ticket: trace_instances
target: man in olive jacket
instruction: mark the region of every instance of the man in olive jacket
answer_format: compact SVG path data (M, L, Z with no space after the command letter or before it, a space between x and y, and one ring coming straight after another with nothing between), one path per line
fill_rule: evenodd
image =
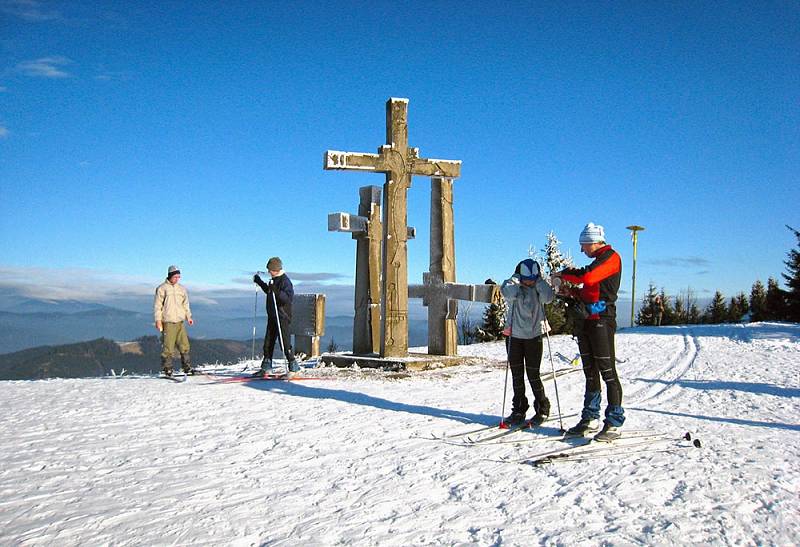
M167 376L172 376L172 359L176 345L181 357L182 371L188 374L193 373L189 354L190 348L188 336L183 321L187 321L189 325L194 325L189 304L188 292L179 282L182 274L177 266L171 265L168 269L168 273L165 282L158 286L155 292L154 311L155 327L162 335L162 341L161 364L163 373Z

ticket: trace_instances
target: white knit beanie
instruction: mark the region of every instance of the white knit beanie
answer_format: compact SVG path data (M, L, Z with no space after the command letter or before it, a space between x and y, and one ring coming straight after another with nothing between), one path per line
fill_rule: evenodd
M605 235L603 227L590 222L583 229L580 234L579 239L579 244L588 244L601 242L605 242Z

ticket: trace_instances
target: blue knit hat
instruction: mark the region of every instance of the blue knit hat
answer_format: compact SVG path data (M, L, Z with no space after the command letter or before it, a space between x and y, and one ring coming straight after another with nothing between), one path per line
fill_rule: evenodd
M540 271L538 263L529 258L520 262L517 266L516 271L519 275L521 280L526 281L535 281L539 277Z

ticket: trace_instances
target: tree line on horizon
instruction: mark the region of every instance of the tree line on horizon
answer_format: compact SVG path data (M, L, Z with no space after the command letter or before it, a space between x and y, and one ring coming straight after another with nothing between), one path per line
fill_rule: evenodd
M742 291L727 300L722 292L717 290L708 306L701 311L698 307L696 297L691 289L672 298L664 289L659 292L651 281L636 317L636 324L642 326L692 324L709 324L768 321L779 321L800 322L800 232L789 225L785 226L794 234L797 240L797 249L790 249L786 262L786 272L781 274L788 289L781 289L777 278L769 277L766 289L760 280L756 280L752 285L749 297Z
M787 289L781 289L777 278L769 277L766 288L760 280L756 280L752 285L749 297L742 291L727 301L722 292L717 290L708 306L700 310L696 295L691 288L673 297L663 287L659 292L654 283L650 283L635 320L636 325L714 324L747 321L779 321L800 322L800 231L786 225L797 239L797 248L789 250L786 262L786 272L781 274L786 283ZM467 314L460 318L459 329L460 343L487 342L502 339L507 305L501 296L501 301L487 306L480 326L473 325ZM560 242L552 230L546 236L547 242L537 260L546 276L574 265L571 257L563 255L559 248ZM545 310L552 334L572 333L572 324L566 312L566 300L557 297L552 303L545 305Z

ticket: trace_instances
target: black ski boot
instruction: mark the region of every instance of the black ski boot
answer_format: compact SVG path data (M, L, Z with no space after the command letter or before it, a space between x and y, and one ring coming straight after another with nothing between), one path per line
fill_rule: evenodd
M161 361L162 374L166 377L172 377L173 371L171 359L162 358Z
M190 355L187 353L181 355L181 363L182 371L187 375L194 375L198 371L191 366L191 362Z
M609 424L608 422L605 422L601 432L594 436L594 440L600 442L606 442L610 443L620 438L621 434L618 428Z
M574 426L566 431L565 437L583 437L587 433L594 433L599 427L599 421L596 419L583 418Z
M539 400L534 401L534 406L535 414L531 421L531 426L538 426L542 424L549 416L550 410L550 403L547 398L543 398L540 402Z
M502 422L505 426L512 427L519 426L525 422L525 411L513 411L508 417L504 418Z
M269 374L273 373L272 360L266 358L262 360L261 366L259 370L252 374L253 377L264 377Z

